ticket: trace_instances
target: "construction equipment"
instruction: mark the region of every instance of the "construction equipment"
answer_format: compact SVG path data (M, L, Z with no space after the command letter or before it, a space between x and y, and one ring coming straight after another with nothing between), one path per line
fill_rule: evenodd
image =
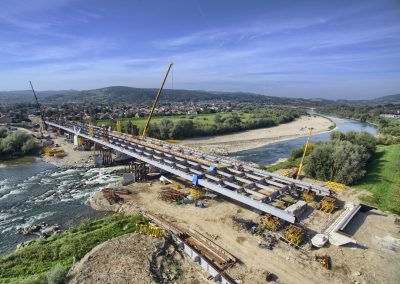
M40 114L40 119L41 119L39 127L40 137L43 138L43 132L46 128L45 120L44 118L44 114L39 103L36 93L31 82L32 81L29 81L31 88L35 98L37 108Z
M138 232L142 234L145 234L150 236L160 238L158 237L163 237L165 234L165 230L157 226L154 226L146 224L138 224Z
M325 188L326 187L330 189L336 190L343 191L346 189L346 185L344 184L331 181L327 181L325 184Z
M88 131L89 136L94 137L94 127L92 123L89 123L89 133Z
M304 190L302 197L304 198L302 199L308 203L311 203L315 201L315 193L309 189L305 189L307 190Z
M315 260L319 262L325 269L329 269L330 267L330 257L327 255L315 255Z
M190 190L190 195L196 202L199 198L200 200L205 194L205 190L204 190L197 186L192 186Z
M310 130L304 150L300 165L298 171L296 179L299 180L301 175L302 169L304 164L304 160L307 152L307 150L312 133L313 128L310 128Z
M291 178L295 177L298 173L299 172L299 168L297 167L293 167L290 169L282 172L281 175L287 177Z
M275 232L282 226L282 222L281 219L277 218L277 217L270 214L266 214L265 216L261 218L261 224L264 230L265 229Z
M285 239L291 243L297 246L300 245L304 238L305 234L304 228L294 225L291 224L286 230L285 233Z
M182 184L176 181L172 181L174 182L172 183L174 188L178 190L180 190L184 188L185 186Z
M160 89L159 89L152 107L148 118L142 134L142 139L144 139L146 137L148 129L149 124L158 101L161 93L163 89L165 83L171 68L173 65L172 61L169 66L166 74L164 78L161 86Z
M118 132L118 134L121 134L122 127L121 126L121 122L122 121L118 120L116 122L116 132Z
M320 206L320 210L321 210L328 213L332 213L336 208L336 199L333 197L324 196L322 200Z

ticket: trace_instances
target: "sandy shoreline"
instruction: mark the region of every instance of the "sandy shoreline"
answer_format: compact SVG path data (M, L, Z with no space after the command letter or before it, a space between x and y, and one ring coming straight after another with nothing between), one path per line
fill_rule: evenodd
M261 147L272 143L296 138L308 135L310 127L314 128L313 134L319 134L330 130L330 127L334 125L332 121L324 117L318 116L302 116L294 121L274 127L251 130L225 135L213 136L189 139L182 141L182 144L188 146L200 149L205 152L219 154L226 154Z
M93 155L95 154L91 151L82 151L74 150L74 145L66 141L65 137L59 136L52 139L54 144L58 144L60 149L64 150L67 155L62 158L58 158L53 156L49 156L43 155L42 158L45 162L52 164L58 167L83 167L94 166Z

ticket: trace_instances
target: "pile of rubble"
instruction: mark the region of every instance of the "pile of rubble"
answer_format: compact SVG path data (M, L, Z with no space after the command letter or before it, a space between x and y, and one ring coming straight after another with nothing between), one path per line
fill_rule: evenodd
M101 190L102 193L105 198L109 203L111 205L115 203L122 203L124 199L119 195L126 195L130 194L130 192L126 190L116 190L108 188L105 188Z

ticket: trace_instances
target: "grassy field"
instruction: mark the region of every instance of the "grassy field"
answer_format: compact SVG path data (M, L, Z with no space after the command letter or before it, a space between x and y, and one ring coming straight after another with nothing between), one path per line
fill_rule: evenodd
M113 215L94 221L84 221L77 227L69 230L59 235L52 236L46 240L37 240L33 244L8 255L0 258L0 283L48 283L46 279L46 275L56 264L61 264L65 269L69 269L75 261L79 260L94 247L107 240L127 233L134 232L136 228L134 221L143 219L140 215L128 217L121 215Z
M166 119L170 120L175 123L180 120L192 120L193 122L205 125L209 125L214 124L214 117L218 114L222 117L226 117L232 115L228 111L223 113L199 114L197 115L177 115L157 116L153 116L151 120L151 124L159 123L162 119ZM140 129L143 129L147 121L147 117L143 118L128 118L120 119L123 127L127 125L128 121L130 121ZM107 125L115 127L115 123L111 120L96 120L96 126ZM252 113L247 113L239 112L238 114L241 119L245 121L249 119Z
M372 160L368 166L366 176L354 187L367 190L371 192L373 196L364 197L364 200L369 203L376 205L383 211L389 211L400 215L400 144L396 145L378 145L376 152Z

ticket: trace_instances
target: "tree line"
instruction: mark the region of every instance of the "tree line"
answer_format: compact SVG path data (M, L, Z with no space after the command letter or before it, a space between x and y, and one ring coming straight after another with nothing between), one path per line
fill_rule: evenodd
M260 109L255 108L251 109L242 110L244 113L252 111L250 117L245 119L240 116L236 111L227 116L223 116L217 113L213 118L212 123L203 123L189 119L182 119L175 122L167 118L163 119L158 123L151 124L148 131L148 135L151 137L161 139L184 139L194 137L227 134L240 131L275 126L284 123L290 122L302 115L306 115L306 112L298 109L278 108L264 108Z
M375 124L377 127L379 134L377 141L378 144L382 144L386 145L393 144L400 144L400 120L386 118L379 116L382 114L394 114L400 107L399 105L390 105L368 106L335 105L318 109L319 112L326 114L337 116L341 118L347 118L354 119Z

